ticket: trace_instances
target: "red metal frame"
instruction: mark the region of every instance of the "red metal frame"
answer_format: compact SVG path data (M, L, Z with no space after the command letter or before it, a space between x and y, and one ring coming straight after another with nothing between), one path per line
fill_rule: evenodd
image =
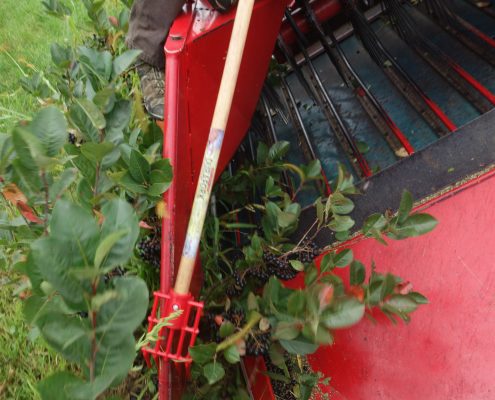
M169 158L174 170L174 181L164 197L166 209L162 227L161 282L160 293L168 293L181 253L195 188L206 143L233 22L234 11L224 14L211 11L207 5L199 1L194 4L187 4L185 12L177 18L170 30L165 49L167 66L165 80L164 157ZM250 32L244 53L244 59L258 59L256 64L242 63L230 116L226 130L226 138L220 157L217 176L220 174L236 150L250 124L267 71L286 4L286 0L258 0L255 5L251 22ZM170 366L166 358L161 357L159 367L159 399L178 398L180 391L180 382L171 383ZM193 294L198 292L201 280L198 274L191 289Z
M444 310L463 311L468 319L468 307L489 306L487 293L495 291L494 282L489 275L495 240L492 227L495 217L486 199L495 199L495 178L490 177L445 202L432 204L429 210L441 220L440 229L424 238L413 239L413 245L395 241L385 251L368 240L348 243L362 259L373 255L381 268L386 268L420 285L433 302L441 300L441 307L425 306L414 317L411 326L405 329L371 325L365 321L352 330L339 332L336 337L336 345L322 349L310 359L312 366L331 375L333 388L321 388L335 399L348 397L352 399L415 399L468 398L470 393L480 393L467 384L467 377L482 386L494 389L487 376L495 366L494 362L481 362L494 355L490 344L489 315L478 316L475 324L464 323L444 329L453 319ZM164 156L170 159L175 175L172 185L165 195L166 209L162 230L161 288L155 299L150 328L164 314L156 315L158 309L166 310L164 293L169 293L175 268L179 261L199 170L206 142L232 25L233 12L221 16L200 2L189 5L172 27L165 47L167 64L164 133ZM278 31L290 43L292 31L279 26L287 0L258 0L253 15L252 26L245 52L245 59L257 59L256 63L243 62L218 169L220 174L236 150L250 124L266 74ZM408 376L397 385L395 356L403 369L409 363L417 368L424 366L425 354L434 351L440 361L442 348L460 358L465 357L461 347L468 351L477 351L473 373L459 373L460 365L449 364L450 369L442 370L439 360L428 372L407 369ZM475 280L470 283L470 292L455 290L463 284L460 274L467 271L462 265L457 269L456 255L470 256L470 249L483 248L483 256L476 259L486 284L476 288ZM245 364L255 400L274 399L269 380L265 374L262 359L247 358ZM180 378L171 385L168 362L161 357L159 379L160 399L180 398ZM340 12L340 2L332 0L316 0L315 7L319 19L323 20ZM441 264L442 268L414 269L414 262L432 249L430 264ZM434 378L444 382L450 379L455 390L450 397L442 397L449 388L445 385L434 390ZM479 217L482 210L486 219L464 226L458 226L464 219ZM431 340L448 339L449 346L433 349ZM202 278L197 274L192 292L197 293ZM153 355L158 356L167 349L154 349ZM469 236L454 235L469 228ZM456 304L449 302L453 294L458 295ZM405 382L411 386L411 392L404 392ZM449 240L456 240L456 247L449 246ZM470 204L478 204L477 215ZM426 334L432 326L434 335ZM487 367L488 371L480 370L479 365ZM459 219L460 209L466 214ZM479 237L480 227L486 231ZM435 392L427 393L426 386ZM454 347L457 339L461 345ZM486 354L479 354L486 347ZM470 397L478 399L490 397ZM370 347L372 338L375 344Z

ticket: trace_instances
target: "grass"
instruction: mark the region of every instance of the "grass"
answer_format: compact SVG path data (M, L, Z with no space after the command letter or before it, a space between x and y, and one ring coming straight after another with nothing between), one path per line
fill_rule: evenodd
M20 79L31 74L36 71L45 71L51 62L50 48L51 42L69 41L76 40L82 29L70 25L71 23L68 19L64 20L49 16L45 12L40 0L0 0L0 133L6 133L14 126L19 119L28 118L40 106L37 101L23 90L20 84ZM84 21L84 12L80 0L72 0L69 4L74 11L75 20Z
M22 310L22 303L15 294L16 290L21 288L24 283L23 279L9 271L0 271L0 365L0 398L7 400L25 400L38 398L34 387L39 379L65 367L65 361L46 348L36 336L36 331L32 331L23 321Z
M21 119L28 119L40 106L37 100L23 90L19 82L22 77L37 71L45 71L51 62L50 47L52 42L79 40L84 31L67 20L59 19L46 15L40 0L0 0L0 134L6 134ZM12 270L12 261L8 256L8 247L12 240L9 233L0 230L0 292L0 398L7 400L29 400L38 398L34 387L37 381L55 371L64 368L66 362L46 348L35 332L23 322L22 303L18 295L25 284L24 278ZM80 0L74 0L67 2L74 11L75 20L84 25L85 14ZM4 204L0 202L0 209L4 210Z

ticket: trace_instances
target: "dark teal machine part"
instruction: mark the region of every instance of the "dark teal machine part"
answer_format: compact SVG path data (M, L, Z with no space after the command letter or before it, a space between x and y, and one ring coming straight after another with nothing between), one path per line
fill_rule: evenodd
M395 123L406 136L417 152L439 139L417 111L411 106L387 77L380 66L373 61L356 37L352 35L341 43L342 48L355 70ZM353 135L372 170L376 172L383 170L397 162L400 158L396 156L357 99L353 89L346 86L326 54L322 53L313 60L328 93L338 110L345 123ZM380 19L371 24L387 49L428 96L439 106L458 128L477 118L481 114L444 79L399 38L386 19ZM338 163L343 163L349 171L353 171L351 162L334 135L324 114L304 89L294 73L290 73L286 79L295 98L300 113L316 154L321 162L327 178L331 180L335 178ZM421 33L439 47L487 88L495 94L495 68L476 55L418 11L409 6L412 15ZM291 144L290 161L296 163L306 162L302 150L302 145L290 120L285 124L281 117L274 116L277 140L288 140ZM495 35L495 20L462 1L454 0L453 4L460 15L491 37ZM303 64L301 68L309 83L311 78ZM281 98L283 98L282 90L278 90ZM306 199L300 199L304 204Z

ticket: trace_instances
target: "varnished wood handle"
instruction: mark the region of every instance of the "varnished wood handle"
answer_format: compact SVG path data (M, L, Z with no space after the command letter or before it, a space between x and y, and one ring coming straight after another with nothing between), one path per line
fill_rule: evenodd
M239 0L226 59L207 144L205 151L187 231L183 252L180 262L174 290L177 294L188 294L202 231L221 149L225 130L230 112L249 27L255 0Z

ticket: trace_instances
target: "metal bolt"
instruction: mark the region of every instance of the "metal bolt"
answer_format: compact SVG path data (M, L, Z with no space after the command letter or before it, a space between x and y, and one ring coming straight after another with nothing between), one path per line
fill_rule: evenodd
M173 311L178 311L180 309L179 305L175 304L172 306Z

